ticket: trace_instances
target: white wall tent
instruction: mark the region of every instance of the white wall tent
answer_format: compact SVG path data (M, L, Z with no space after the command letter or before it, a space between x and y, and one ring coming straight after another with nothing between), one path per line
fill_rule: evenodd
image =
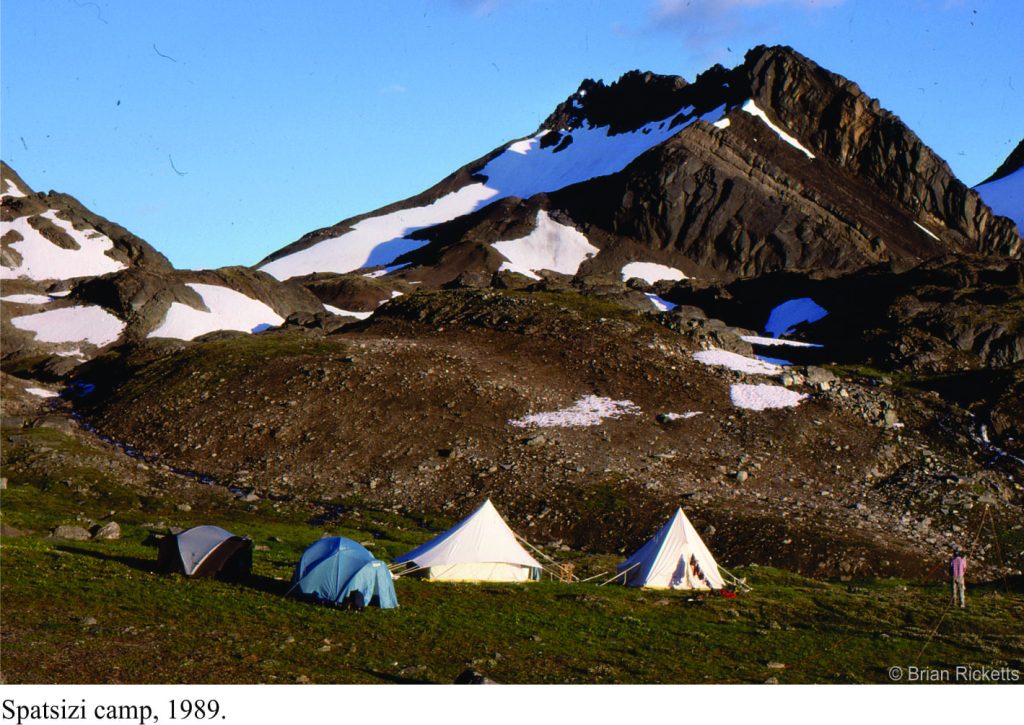
M411 565L409 572L417 571L430 580L461 581L496 581L515 582L539 579L542 567L522 546L514 533L488 499L468 517L452 528L396 559L394 563Z
M622 581L628 586L670 589L721 589L725 584L715 560L680 507L668 522L659 531L628 559L617 567Z

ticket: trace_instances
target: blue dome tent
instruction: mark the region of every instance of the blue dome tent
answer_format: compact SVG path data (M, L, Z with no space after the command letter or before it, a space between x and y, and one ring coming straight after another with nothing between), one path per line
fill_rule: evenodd
M359 592L364 602L384 609L397 607L398 603L389 569L384 563L376 559L366 548L351 540L341 537L329 537L318 540L306 549L296 567L290 592L297 589L306 595L331 604L343 605L352 593Z

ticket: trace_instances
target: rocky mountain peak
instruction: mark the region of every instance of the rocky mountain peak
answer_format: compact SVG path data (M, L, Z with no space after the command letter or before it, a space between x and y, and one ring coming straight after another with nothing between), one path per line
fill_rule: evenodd
M678 111L686 103L681 93L689 84L679 76L655 74L649 71L630 70L609 85L600 80L585 79L578 90L557 107L542 124L540 128L561 131L574 129L586 124L595 127L608 126L610 135L633 131L654 120L661 120Z

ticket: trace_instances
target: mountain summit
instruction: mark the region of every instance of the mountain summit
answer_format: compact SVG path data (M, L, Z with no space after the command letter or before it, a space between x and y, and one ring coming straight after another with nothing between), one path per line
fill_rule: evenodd
M911 130L852 83L786 47L757 47L736 68L713 67L688 84L683 78L631 71L612 84L589 80L554 110L535 133L505 145L467 165L415 197L307 234L257 265L279 279L355 272L430 286L448 284L461 277L509 271L536 278L542 272L619 277L628 264L657 264L694 278L724 280L784 270L839 274L881 263L900 270L953 253L1020 258L1022 241L1012 222L996 216Z

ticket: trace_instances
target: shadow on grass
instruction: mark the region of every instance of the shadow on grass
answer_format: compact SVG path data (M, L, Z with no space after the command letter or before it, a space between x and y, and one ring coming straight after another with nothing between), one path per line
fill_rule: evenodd
M85 556L105 561L112 561L134 569L148 573L157 573L157 563L155 559L145 559L137 557L126 556L122 556L86 549L63 545L55 547L57 550L66 553Z
M276 579L271 577L254 574L252 574L240 580L232 582L252 589L270 594L284 596L291 586L290 582Z
M155 574L159 573L156 560L129 556L123 556L77 547L63 545L55 548L65 553L85 556L104 561L111 561L145 573ZM250 574L240 579L220 579L226 583L234 584L274 595L285 595L290 585L288 581L282 581L271 577L254 574Z
M411 677L404 677L400 675L372 670L364 668L363 672L372 676L384 682L395 684L438 684L433 681L428 679Z

